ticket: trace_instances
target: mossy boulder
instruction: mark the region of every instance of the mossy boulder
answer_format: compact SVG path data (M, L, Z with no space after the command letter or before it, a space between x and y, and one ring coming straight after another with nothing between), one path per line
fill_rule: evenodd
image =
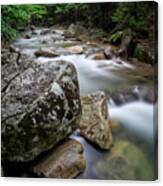
M38 64L33 61L31 61L25 56L21 58L22 65L19 65L16 60L9 52L8 56L6 50L1 58L6 61L2 63L2 104L1 102L2 110L2 127L1 125L2 133L2 161L9 161L26 162L32 160L41 153L48 150L54 146L60 141L70 134L78 127L81 111L79 91L77 75L75 68L72 64L64 61L53 61L42 64ZM5 55L8 58L5 60Z

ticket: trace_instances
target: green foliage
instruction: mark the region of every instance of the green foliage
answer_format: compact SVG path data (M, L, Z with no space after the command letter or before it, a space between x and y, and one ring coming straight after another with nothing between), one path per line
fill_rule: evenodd
M125 36L125 32L123 31L117 31L116 33L112 34L110 38L110 42L111 42L115 43L117 40L121 40L123 36L124 37Z
M34 19L40 19L45 15L47 14L47 11L45 6L37 5L3 5L1 8L2 21L1 22L2 40L9 41L13 40L16 36L19 31L19 30L24 29L28 26L29 22Z
M147 14L150 13L151 9L149 2L135 2L131 3L118 3L118 5L115 12L113 13L112 17L112 21L117 24L122 23L125 18L127 15L127 24L125 24L125 26L132 29L136 31L146 31L148 30L148 26L149 22Z
M112 32L113 30L113 35L111 37L111 41L115 41L119 40L126 34L125 29L130 28L134 32L141 35L145 36L146 38L151 35L152 39L152 29L151 24L153 20L153 2L125 2L121 3L75 3L48 5L2 5L1 8L2 17L1 21L2 29L1 27L2 35L2 39L8 41L14 39L19 31L25 29L31 22L36 25L42 23L47 26L52 25L56 23L63 24L68 24L80 22L81 23L88 28L90 27L94 27L102 29L108 32Z

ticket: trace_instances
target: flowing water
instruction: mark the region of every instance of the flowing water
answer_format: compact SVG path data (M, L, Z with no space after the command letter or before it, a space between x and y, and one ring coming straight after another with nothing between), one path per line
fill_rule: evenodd
M108 101L108 106L109 114L112 120L118 121L121 127L120 131L113 133L113 138L118 139L125 139L131 141L143 150L149 160L152 169L154 165L153 161L154 159L154 149L155 135L158 133L155 131L154 120L154 115L153 115L156 105L152 103L148 103L143 100L141 94L143 89L139 89L139 87L148 88L148 83L141 85L139 81L137 82L131 80L122 73L118 73L126 70L131 72L136 70L135 66L129 63L118 58L114 58L111 60L94 60L88 57L85 53L80 55L67 53L66 54L65 45L69 44L74 45L78 42L65 39L63 35L63 30L57 30L53 33L49 33L45 35L39 35L43 29L37 29L35 34L29 39L20 38L13 44L21 50L21 52L26 54L30 57L34 59L38 63L45 63L48 61L53 61L62 59L74 64L76 68L80 87L80 91L81 95L85 95L92 92L99 90L105 91L109 98ZM72 135L72 138L74 138L81 142L84 146L84 152L87 164L87 167L85 172L81 174L78 178L100 178L99 175L94 173L94 164L99 161L104 161L104 157L108 156L110 152L100 150L91 145L90 143L80 136L76 135ZM120 90L125 88L131 88L133 92L137 95L136 99L132 99L129 101L123 101L121 105L118 105L114 100L111 95L115 94ZM40 47L53 47L58 52L60 52L60 56L53 58L42 57L36 58L33 53ZM81 46L86 49L94 49L95 47L80 43ZM102 177L108 180L107 174ZM100 46L96 46L96 50L101 49ZM119 96L123 98L123 95Z

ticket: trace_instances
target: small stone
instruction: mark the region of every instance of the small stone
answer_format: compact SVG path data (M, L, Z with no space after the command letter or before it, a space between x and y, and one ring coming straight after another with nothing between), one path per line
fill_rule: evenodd
M91 54L93 55L89 56L90 59L99 60L105 60L106 59L104 53L102 52L98 52L100 53Z
M82 54L83 52L83 47L79 46L71 46L73 47L68 47L65 49L69 50L67 51L73 54Z
M42 48L38 50L34 53L36 57L41 57L39 56L46 57L56 57L59 55L57 54L53 51L50 49L46 48Z
M51 32L51 30L49 29L43 29L40 33L40 35L45 35Z
M30 39L31 37L31 35L29 34L27 34L23 37L26 39Z
M35 25L31 25L30 28L33 32L36 28Z
M41 159L32 167L32 171L38 175L39 176L43 176L49 178L66 178L64 179L72 178L76 177L78 174L84 171L86 166L86 162L83 155L83 146L77 141L73 139L68 139L68 140L60 144L50 152L48 152L46 156Z

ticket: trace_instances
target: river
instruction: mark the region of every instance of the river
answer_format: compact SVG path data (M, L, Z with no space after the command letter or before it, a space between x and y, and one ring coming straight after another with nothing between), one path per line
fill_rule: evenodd
M27 55L37 63L45 63L48 61L64 60L73 63L77 71L80 88L80 94L85 95L94 91L101 90L105 92L108 98L108 109L111 119L117 121L120 125L120 129L117 131L113 131L113 136L114 140L123 139L134 142L133 143L137 146L142 149L149 161L152 171L154 171L154 154L155 156L154 146L157 134L157 128L155 125L154 115L157 105L156 103L147 102L144 98L144 93L148 92L152 83L152 80L143 82L136 78L139 76L139 72L135 73L137 70L135 65L121 59L117 57L110 60L92 60L86 52L83 54L71 54L66 52L65 46L72 45L80 45L87 51L92 50L97 51L102 49L100 45L95 46L86 44L81 42L64 38L64 30L56 29L53 33L51 32L44 35L40 34L43 29L40 28L35 31L31 38L27 39L20 37L15 41L14 45L21 50L21 52ZM85 151L84 152L87 164L85 172L79 175L78 178L110 179L106 173L101 176L99 171L97 167L95 172L94 164L98 161L105 161L105 158L111 151L101 151L93 146L82 137L78 135L72 135L72 138L74 138L81 142L84 146ZM53 48L61 55L53 58L43 57L35 58L34 53L39 47ZM124 90L127 90L127 99L124 94L123 95ZM132 76L127 76L128 72L130 74L135 74ZM114 98L118 96L118 101ZM140 168L141 170L141 163Z

